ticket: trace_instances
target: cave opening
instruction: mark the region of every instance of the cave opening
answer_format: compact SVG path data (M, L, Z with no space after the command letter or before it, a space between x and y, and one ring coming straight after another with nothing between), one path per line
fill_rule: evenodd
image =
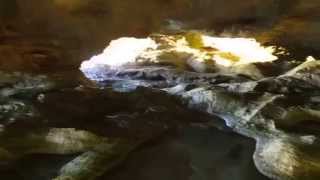
M53 180L111 180L133 179L140 180L204 180L208 179L223 180L318 180L320 176L320 133L318 129L320 120L320 3L316 0L248 0L244 1L230 0L106 0L1 0L0 5L0 179Z

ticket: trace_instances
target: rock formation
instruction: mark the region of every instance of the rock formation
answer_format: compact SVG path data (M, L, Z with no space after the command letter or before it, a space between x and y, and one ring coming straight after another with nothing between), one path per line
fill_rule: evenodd
M239 55L235 60L236 52L229 52L228 56L224 55L224 51L218 47L192 47L193 41L188 41L187 35L153 37L158 47L147 47L133 58L122 64L112 65L108 60L112 60L112 53L105 51L98 64L94 58L90 61L84 62L81 68L87 77L95 81L102 86L112 86L116 91L119 84L127 91L132 91L139 86L160 89L172 95L179 97L189 108L194 109L218 116L225 120L227 125L236 132L255 139L257 143L254 158L255 163L260 172L271 178L280 180L307 179L318 179L320 172L319 151L319 132L315 127L319 123L320 113L319 104L316 100L319 95L319 61L310 57L305 62L290 70L284 71L277 76L265 77L259 68L259 64L267 64L264 60L253 62L248 62ZM218 64L222 57L231 64ZM196 67L192 61L197 61ZM277 60L272 58L268 61ZM203 67L199 70L198 66Z
M76 154L81 153L78 157L64 166L56 179L94 179L119 164L133 150L156 135L173 127L175 122L162 122L152 121L145 117L136 122L138 126L146 127L138 129L129 121L140 113L144 115L152 112L162 114L169 113L187 119L187 111L172 102L171 96L176 98L191 110L199 111L222 118L236 132L256 140L256 149L253 158L258 170L272 179L291 180L320 179L319 144L320 97L319 93L320 75L319 61L309 57L305 62L305 57L310 55L319 56L319 0L249 0L245 1L229 0L141 0L141 4L128 0L119 1L105 0L2 0L0 5L0 166L11 164L29 154ZM121 131L122 135L101 131L93 125L95 121L112 122L127 131ZM100 52L108 42L122 36L132 36L141 38L122 38L112 42L103 54L83 63L80 68L87 79L77 70L83 60ZM136 112L112 114L116 108L126 108L138 99L142 100L133 108ZM253 39L244 38L251 35L262 43L286 47L290 54L286 54L281 47L265 47ZM156 102L149 102L151 107L145 108L145 98L149 92ZM105 106L92 108L98 102ZM107 104L120 99L122 103ZM203 32L189 30L202 28ZM242 38L229 38L236 35ZM151 34L155 32L164 34Z

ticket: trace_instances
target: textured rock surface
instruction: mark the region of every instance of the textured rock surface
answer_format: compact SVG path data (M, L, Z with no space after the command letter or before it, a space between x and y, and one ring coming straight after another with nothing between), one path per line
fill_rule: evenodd
M24 73L13 73L3 72L1 90L8 89L12 92L3 94L0 112L1 116L0 153L0 177L6 179L51 179L55 177L59 178L88 179L99 179L101 175L105 175L123 162L131 152L141 145L159 137L165 132L169 131L174 133L187 124L198 123L198 133L201 138L202 126L207 127L206 121L212 118L202 114L188 110L175 99L162 92L138 88L136 92L121 93L106 89L84 86L74 86L61 80L54 76L41 76ZM228 161L234 161L234 159L241 158L236 165L244 171L236 170L235 164L225 163L225 167L231 172L236 171L236 176L249 177L262 177L255 169L250 158L244 158L252 153L252 142L248 139L234 135L225 134L221 132L222 137L234 139L235 144L239 143L248 151L244 151L239 155L222 157ZM167 168L190 168L188 162L169 150L168 154L173 153L172 158L178 158L179 161ZM144 177L141 179L149 179L164 175L160 172L146 173L141 171L141 175L147 174L151 178ZM195 173L186 174L177 172L170 175L170 179L179 176L185 177ZM223 144L231 151L236 145ZM162 150L154 150L160 156L165 156ZM187 155L190 147L180 150ZM203 143L204 149L200 151L212 151L205 148L207 143ZM226 154L223 148L216 153ZM221 124L216 127L222 129L227 128ZM201 176L215 177L211 174L203 175L199 172ZM177 142L172 149L184 142ZM187 140L192 139L192 137L186 137ZM210 132L219 130L207 130ZM217 137L214 133L211 137ZM159 166L156 162L153 166ZM202 165L201 161L197 164Z
M118 83L122 83L123 87L134 82L136 86L143 86L161 89L168 93L179 97L189 108L194 109L218 116L225 120L228 126L232 127L234 131L249 137L254 138L257 142L254 158L255 163L260 172L273 179L319 179L320 165L318 149L319 145L319 133L318 128L320 107L318 102L314 101L319 95L319 61L311 58L289 71L284 71L273 77L261 77L256 81L254 77L240 78L242 75L234 71L224 74L219 70L215 73L207 73L199 72L180 63L189 63L183 59L178 52L171 61L167 61L165 65L161 65L161 56L155 58L159 61L144 62L137 56L137 63L131 62L129 66L125 65L118 67L99 66L84 71L87 76L102 85L113 86ZM214 64L205 64L206 67L214 66L209 69L220 68ZM259 65L252 65L256 67L254 71L260 71ZM149 50L142 57L148 57ZM164 48L163 53L171 53ZM246 75L253 69L247 69ZM129 91L135 90L129 87ZM108 61L107 55L105 61Z
M2 69L13 70L23 70L54 71L58 69L68 69L78 66L81 61L100 51L112 39L122 36L146 36L153 32L179 30L179 28L190 29L202 29L218 32L229 32L237 34L241 31L248 32L243 34L256 34L267 42L275 42L289 46L294 50L301 49L295 54L318 55L319 46L318 29L319 6L316 0L248 0L244 2L239 2L235 0L173 0L161 1L157 0L145 1L138 5L130 0L119 1L86 0L82 1L76 0L65 2L61 0L46 0L42 1L32 0L26 2L22 0L3 0L0 4L0 19L1 23L0 34L0 64ZM9 58L11 63L6 63Z
M67 164L61 171L61 177L71 176L76 179L99 176L108 169L95 170L96 165L104 164L106 168L111 162L106 160L111 156L93 150L93 144L83 138L74 138L80 134L95 139L110 137L136 138L144 140L154 136L154 132L170 129L180 123L171 119L185 119L189 122L193 116L162 93L151 93L139 86L162 90L167 94L175 95L191 108L220 116L237 132L256 139L257 143L254 158L257 168L266 175L275 179L319 179L319 157L318 153L319 121L319 62L311 60L300 65L308 55L319 56L319 26L319 0L249 0L245 1L229 0L144 0L139 3L129 0L118 1L106 0L28 0L1 0L0 6L0 130L2 142L0 152L1 165L25 156L13 150L19 149L34 153L49 153L60 154L80 152L85 154ZM141 64L111 71L102 67L86 73L89 78L100 81L96 84L105 87L111 85L115 91L130 93L125 96L110 90L97 89L95 84L86 80L74 69L78 67L81 61L101 51L110 40L122 36L131 36L142 37L154 32L180 33L190 29L202 29L224 36L237 35L244 36L253 35L263 42L270 44L282 45L289 49L294 62L286 56L272 63L258 63L224 68L213 63L198 62L193 53L165 52L154 59L162 62L155 64ZM191 32L186 38L192 48L205 53L215 49L204 47ZM40 141L43 146L33 146L34 141ZM221 57L237 58L228 54L221 54ZM7 136L13 137L12 143L8 142ZM88 173L78 173L83 169L88 169ZM128 107L138 101L136 108ZM105 107L96 107L97 102L101 103ZM74 163L82 164L74 170ZM173 48L166 44L163 49ZM43 140L48 134L51 139ZM201 54L211 56L210 52ZM122 112L118 109L124 109L129 111ZM108 127L102 130L99 126Z

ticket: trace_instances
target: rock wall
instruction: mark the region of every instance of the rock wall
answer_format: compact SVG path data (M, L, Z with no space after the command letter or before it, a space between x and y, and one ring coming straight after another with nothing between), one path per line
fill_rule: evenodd
M40 69L49 65L53 67L63 67L78 66L79 62L101 51L108 43L112 39L122 36L146 36L150 33L160 31L164 27L166 19L180 20L188 30L194 28L213 30L219 32L236 27L237 30L248 29L256 32L258 27L268 28L262 39L270 41L276 40L283 41L299 45L304 45L315 52L320 49L317 45L320 37L318 31L319 25L318 21L320 5L316 0L248 0L244 1L230 0L144 0L137 1L131 0L114 1L110 0L71 0L67 1L59 0L2 0L0 4L0 19L1 23L0 34L1 39L0 64L5 69L16 69L16 67L29 66ZM36 52L30 55L36 59L36 65L31 65L25 56L29 51ZM7 65L8 53L17 65ZM45 46L47 50L39 50L39 46Z

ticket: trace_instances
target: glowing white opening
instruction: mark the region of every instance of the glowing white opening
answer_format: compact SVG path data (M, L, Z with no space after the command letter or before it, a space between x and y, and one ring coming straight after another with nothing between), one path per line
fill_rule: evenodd
M136 38L124 37L126 38L122 38L112 41L111 42L107 48L105 49L103 53L92 57L91 59L83 62L80 69L88 69L100 66L106 66L115 67L123 65L129 63L134 63L139 55L143 52L148 49L156 49L157 45L155 41L154 41L150 38L140 39Z
M212 58L219 64L225 66L254 63L257 62L268 62L273 61L279 58L273 54L275 51L274 47L264 47L254 39L248 38L220 38L207 36L203 36L203 42L205 46L216 48L219 52L224 53L228 53L235 57L237 57L237 61L235 61L218 53Z
M117 68L123 65L128 64L135 63L139 61L147 61L155 63L159 62L159 56L164 53L176 52L187 53L193 55L194 59L201 62L210 58L218 64L226 67L259 62L270 62L278 59L278 57L274 55L275 49L274 47L264 47L254 39L246 38L224 38L207 36L203 35L202 37L203 43L205 47L212 47L215 51L208 51L190 47L185 38L181 38L176 40L170 41L170 45L166 48L162 48L158 49L158 44L153 39L149 38L142 39L126 37L112 41L106 49L99 55L94 56L89 60L82 63L80 69L85 70L107 66L111 68ZM171 39L169 35L167 39Z

